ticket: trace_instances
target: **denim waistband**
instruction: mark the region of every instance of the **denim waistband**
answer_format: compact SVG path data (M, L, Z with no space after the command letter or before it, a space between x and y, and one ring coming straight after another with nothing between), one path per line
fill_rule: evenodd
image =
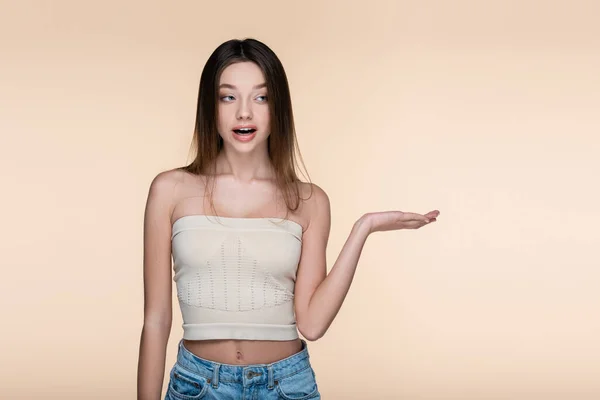
M298 352L284 359L268 364L236 365L226 364L204 359L199 357L191 352L185 347L182 339L179 343L177 358L177 364L188 371L208 379L215 387L220 382L227 382L231 383L236 382L244 385L265 383L272 387L275 381L281 380L306 368L311 367L307 345L303 339L300 339L302 343L302 349Z

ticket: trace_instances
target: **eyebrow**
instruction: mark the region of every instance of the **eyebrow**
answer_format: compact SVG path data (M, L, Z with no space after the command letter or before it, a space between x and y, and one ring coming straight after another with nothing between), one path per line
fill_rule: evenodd
M221 88L226 88L233 89L237 89L237 87L233 85L225 83L222 84L218 87ZM256 85L252 88L254 89L258 89L263 88L267 86L266 83L263 83Z

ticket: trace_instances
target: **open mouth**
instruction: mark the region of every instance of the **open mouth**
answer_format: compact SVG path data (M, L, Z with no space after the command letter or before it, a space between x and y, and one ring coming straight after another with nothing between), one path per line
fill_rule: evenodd
M253 133L256 132L256 129L252 128L243 128L239 129L235 129L233 130L236 134L243 135L248 135Z

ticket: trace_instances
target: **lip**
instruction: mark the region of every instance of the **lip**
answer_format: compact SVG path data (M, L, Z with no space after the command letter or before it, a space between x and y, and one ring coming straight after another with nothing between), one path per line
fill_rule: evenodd
M253 129L257 130L257 129L256 125L237 125L233 127L232 130L245 129L243 128L249 129Z
M240 142L248 142L252 141L257 134L258 131L254 131L253 133L246 135L239 135L232 131L232 136L233 134L234 139Z

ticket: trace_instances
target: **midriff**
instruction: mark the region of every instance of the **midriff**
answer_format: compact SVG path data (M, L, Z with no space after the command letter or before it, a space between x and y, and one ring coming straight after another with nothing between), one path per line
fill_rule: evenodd
M207 360L225 364L237 365L266 364L278 361L298 353L302 348L302 344L300 339L296 339L288 341L245 340L244 340L184 340L184 344L185 348L200 358Z

